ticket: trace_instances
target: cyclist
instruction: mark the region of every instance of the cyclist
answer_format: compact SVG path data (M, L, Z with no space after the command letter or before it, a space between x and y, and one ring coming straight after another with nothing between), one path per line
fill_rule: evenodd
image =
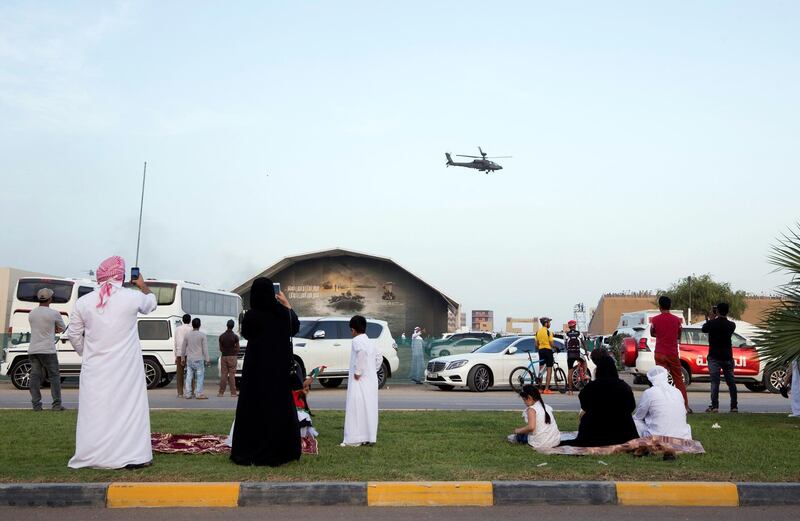
M576 329L577 323L575 320L570 320L568 323L569 330L565 334L567 356L568 374L568 390L570 395L573 394L573 383L574 365L577 361L579 368L579 374L582 381L585 377L586 371L586 362L581 355L582 349L585 349L585 343L581 333Z
M540 363L539 372L539 381L546 365L547 370L546 383L542 394L551 394L550 385L554 363L553 348L552 349L554 335L549 329L551 323L551 319L547 317L540 318L541 327L537 331L535 336L537 344Z

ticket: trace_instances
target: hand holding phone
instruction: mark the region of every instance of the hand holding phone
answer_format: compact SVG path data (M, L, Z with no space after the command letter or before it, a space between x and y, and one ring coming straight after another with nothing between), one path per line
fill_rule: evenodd
M280 294L281 292L281 284L279 283L273 283L274 293L276 295Z
M131 270L131 274L130 278L131 282L135 282L140 276L140 271L139 267L132 267Z

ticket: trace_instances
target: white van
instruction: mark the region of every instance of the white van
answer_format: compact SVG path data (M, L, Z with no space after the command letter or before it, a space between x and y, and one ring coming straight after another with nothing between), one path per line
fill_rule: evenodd
M177 371L174 353L173 333L177 323L169 317L160 317L153 314L139 317L138 328L142 351L145 374L145 381L148 389L166 386L172 381ZM28 356L29 342L9 345L4 351L3 361L0 365L0 375L8 376L17 389L28 390L30 385L30 374L31 366ZM63 334L56 343L61 377L79 376L82 360Z

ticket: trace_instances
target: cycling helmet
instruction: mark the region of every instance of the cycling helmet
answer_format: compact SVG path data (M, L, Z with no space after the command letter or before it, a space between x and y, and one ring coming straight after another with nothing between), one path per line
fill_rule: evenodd
M544 326L547 322L551 322L551 319L548 317L543 317L539 319L542 326Z
M567 322L569 327L577 326L577 321L575 320L571 320Z

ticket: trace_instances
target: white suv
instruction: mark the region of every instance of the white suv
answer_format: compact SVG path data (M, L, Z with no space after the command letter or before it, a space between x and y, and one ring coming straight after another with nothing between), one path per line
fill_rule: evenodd
M144 364L146 387L150 389L167 386L175 376L177 369L174 353L172 332L174 326L167 317L161 318L139 317L138 322L138 329ZM29 343L10 344L4 351L0 368L0 375L8 376L15 387L21 390L29 390L31 365L28 356ZM80 375L82 359L63 334L56 344L61 379Z
M349 318L341 317L300 317L300 330L293 340L294 354L306 372L320 366L327 366L319 379L322 386L330 388L338 387L348 376L352 343L352 337L349 325ZM399 368L399 359L397 355L397 347L386 321L367 319L367 336L377 342L379 351L383 357L383 363L378 373L380 389L384 386L387 379Z
M300 317L300 329L297 336L292 339L294 356L303 369L304 374L319 366L326 366L324 373L319 379L322 386L330 388L338 387L349 374L349 360L352 344L352 339L349 327L349 318L333 317L322 318L318 317ZM378 341L378 347L384 358L383 366L379 372L379 384L382 389L387 380L399 368L399 359L396 352L397 346L392 337L387 322L367 319L367 336ZM235 375L237 388L241 379L247 347L247 340L240 336L240 348ZM218 373L221 378L221 368L218 364Z

